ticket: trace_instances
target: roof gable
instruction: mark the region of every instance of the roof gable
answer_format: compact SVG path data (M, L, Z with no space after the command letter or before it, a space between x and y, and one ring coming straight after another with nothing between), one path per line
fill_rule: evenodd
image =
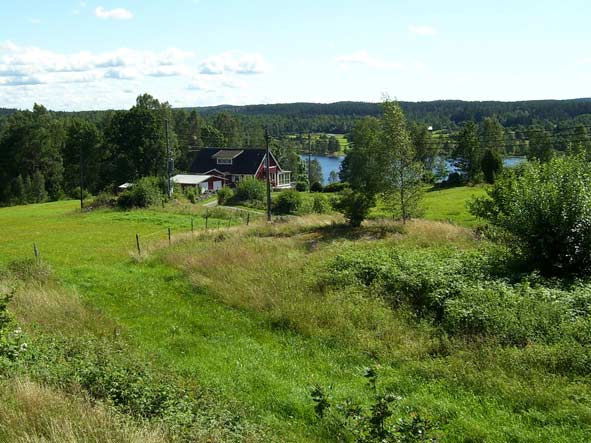
M227 174L247 174L254 175L265 158L266 149L246 149L242 150L238 149L203 148L197 152L190 169L191 173L207 173L214 170ZM232 159L231 164L218 164L217 158L228 159ZM274 155L270 157L274 160Z

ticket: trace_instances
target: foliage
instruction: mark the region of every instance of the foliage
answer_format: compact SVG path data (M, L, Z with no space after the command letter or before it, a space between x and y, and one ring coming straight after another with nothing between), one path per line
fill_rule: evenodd
M232 200L234 196L234 192L231 188L227 187L223 187L217 191L217 201L219 205L225 205Z
M481 162L481 169L484 175L485 181L490 184L494 183L496 176L500 173L503 168L503 161L498 152L490 149L487 149L484 153Z
M2 370L9 362L13 362L27 350L27 345L23 340L23 334L21 329L17 325L13 317L8 311L8 305L14 294L14 293L0 289L0 375Z
M317 194L313 196L312 212L322 214L330 212L331 208L330 202L326 196Z
M308 191L309 188L308 183L307 181L297 181L296 184L295 189L300 192L304 192Z
M461 173L466 181L475 181L480 171L481 151L480 142L478 134L478 127L473 121L469 121L462 128L458 136L458 140L454 155L454 162L456 167Z
M310 191L313 192L323 192L323 187L320 181L314 181L310 187Z
M265 198L266 186L264 182L255 178L250 177L243 180L237 184L235 192L235 200L238 202L264 202Z
M143 208L158 205L163 201L162 180L156 177L145 177L138 180L130 189L123 192L118 199L118 206L124 209L131 209L132 207Z
M497 180L494 186L487 191L488 196L474 201L471 206L471 212L489 221L492 225L504 229L515 238L511 244L523 254L528 262L543 272L561 275L574 274L588 274L591 270L591 168L581 157L562 157L552 159L546 163L531 162L513 171L509 171Z
M361 224L367 217L371 208L375 203L375 197L373 198L361 192L347 188L343 191L334 205L334 207L337 211L341 211L352 227L359 227Z
M300 209L302 205L302 198L299 192L295 190L287 190L281 192L278 197L273 201L274 205L273 212L280 214L296 214Z
M369 406L365 407L350 400L334 405L323 386L316 385L311 391L311 397L315 404L314 409L318 419L327 419L341 440L359 443L400 443L423 442L437 442L435 438L431 436L432 426L429 420L414 411L405 416L401 410L400 403L402 398L391 393L378 392L376 384L377 380L377 373L375 368L367 368L365 374L373 393L373 399ZM394 419L397 414L399 416L398 420Z

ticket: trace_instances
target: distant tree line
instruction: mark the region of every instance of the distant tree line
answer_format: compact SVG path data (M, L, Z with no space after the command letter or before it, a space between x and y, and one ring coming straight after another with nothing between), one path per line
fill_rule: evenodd
M206 146L252 148L265 146L264 127L272 134L272 149L284 169L291 170L301 189L323 179L318 163L311 165L310 172L299 154L308 150L308 134L312 132L312 152L325 154L340 151L339 140L331 134L345 134L353 147L356 133L368 123L367 118L379 118L384 113L383 104L348 102L329 104L300 103L296 104L177 109L148 95L141 95L131 109L118 111L53 112L37 104L31 111L0 110L0 205L17 204L79 195L81 182L85 192L95 193L112 189L119 184L146 176L164 176L167 170L165 122L168 122L168 138L176 171L188 171L196 150ZM445 159L452 159L458 171L460 181L492 181L499 170L504 155L524 155L544 162L556 155L578 153L591 160L591 99L521 102L477 102L443 101L419 103L400 102L399 106L405 115L406 128L415 159L423 165L423 180L429 182L447 177Z

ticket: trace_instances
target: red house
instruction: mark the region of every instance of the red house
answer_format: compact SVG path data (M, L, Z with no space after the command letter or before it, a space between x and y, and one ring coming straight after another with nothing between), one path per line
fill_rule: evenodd
M192 174L209 175L221 178L224 185L234 186L245 178L252 177L262 180L266 180L266 150L262 149L235 149L203 148L197 152L196 157L191 166L190 170ZM269 164L270 180L273 188L284 189L291 187L291 171L283 170L272 153L270 153Z

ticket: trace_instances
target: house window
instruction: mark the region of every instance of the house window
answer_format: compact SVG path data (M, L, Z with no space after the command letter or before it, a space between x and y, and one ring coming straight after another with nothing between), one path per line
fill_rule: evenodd
M284 185L289 185L290 183L290 173L288 172L283 172L278 174L278 184L279 186Z
M217 164L220 165L232 165L232 159L217 158Z
M241 178L241 176L239 175L234 175L233 177L233 181L235 182L239 182Z

